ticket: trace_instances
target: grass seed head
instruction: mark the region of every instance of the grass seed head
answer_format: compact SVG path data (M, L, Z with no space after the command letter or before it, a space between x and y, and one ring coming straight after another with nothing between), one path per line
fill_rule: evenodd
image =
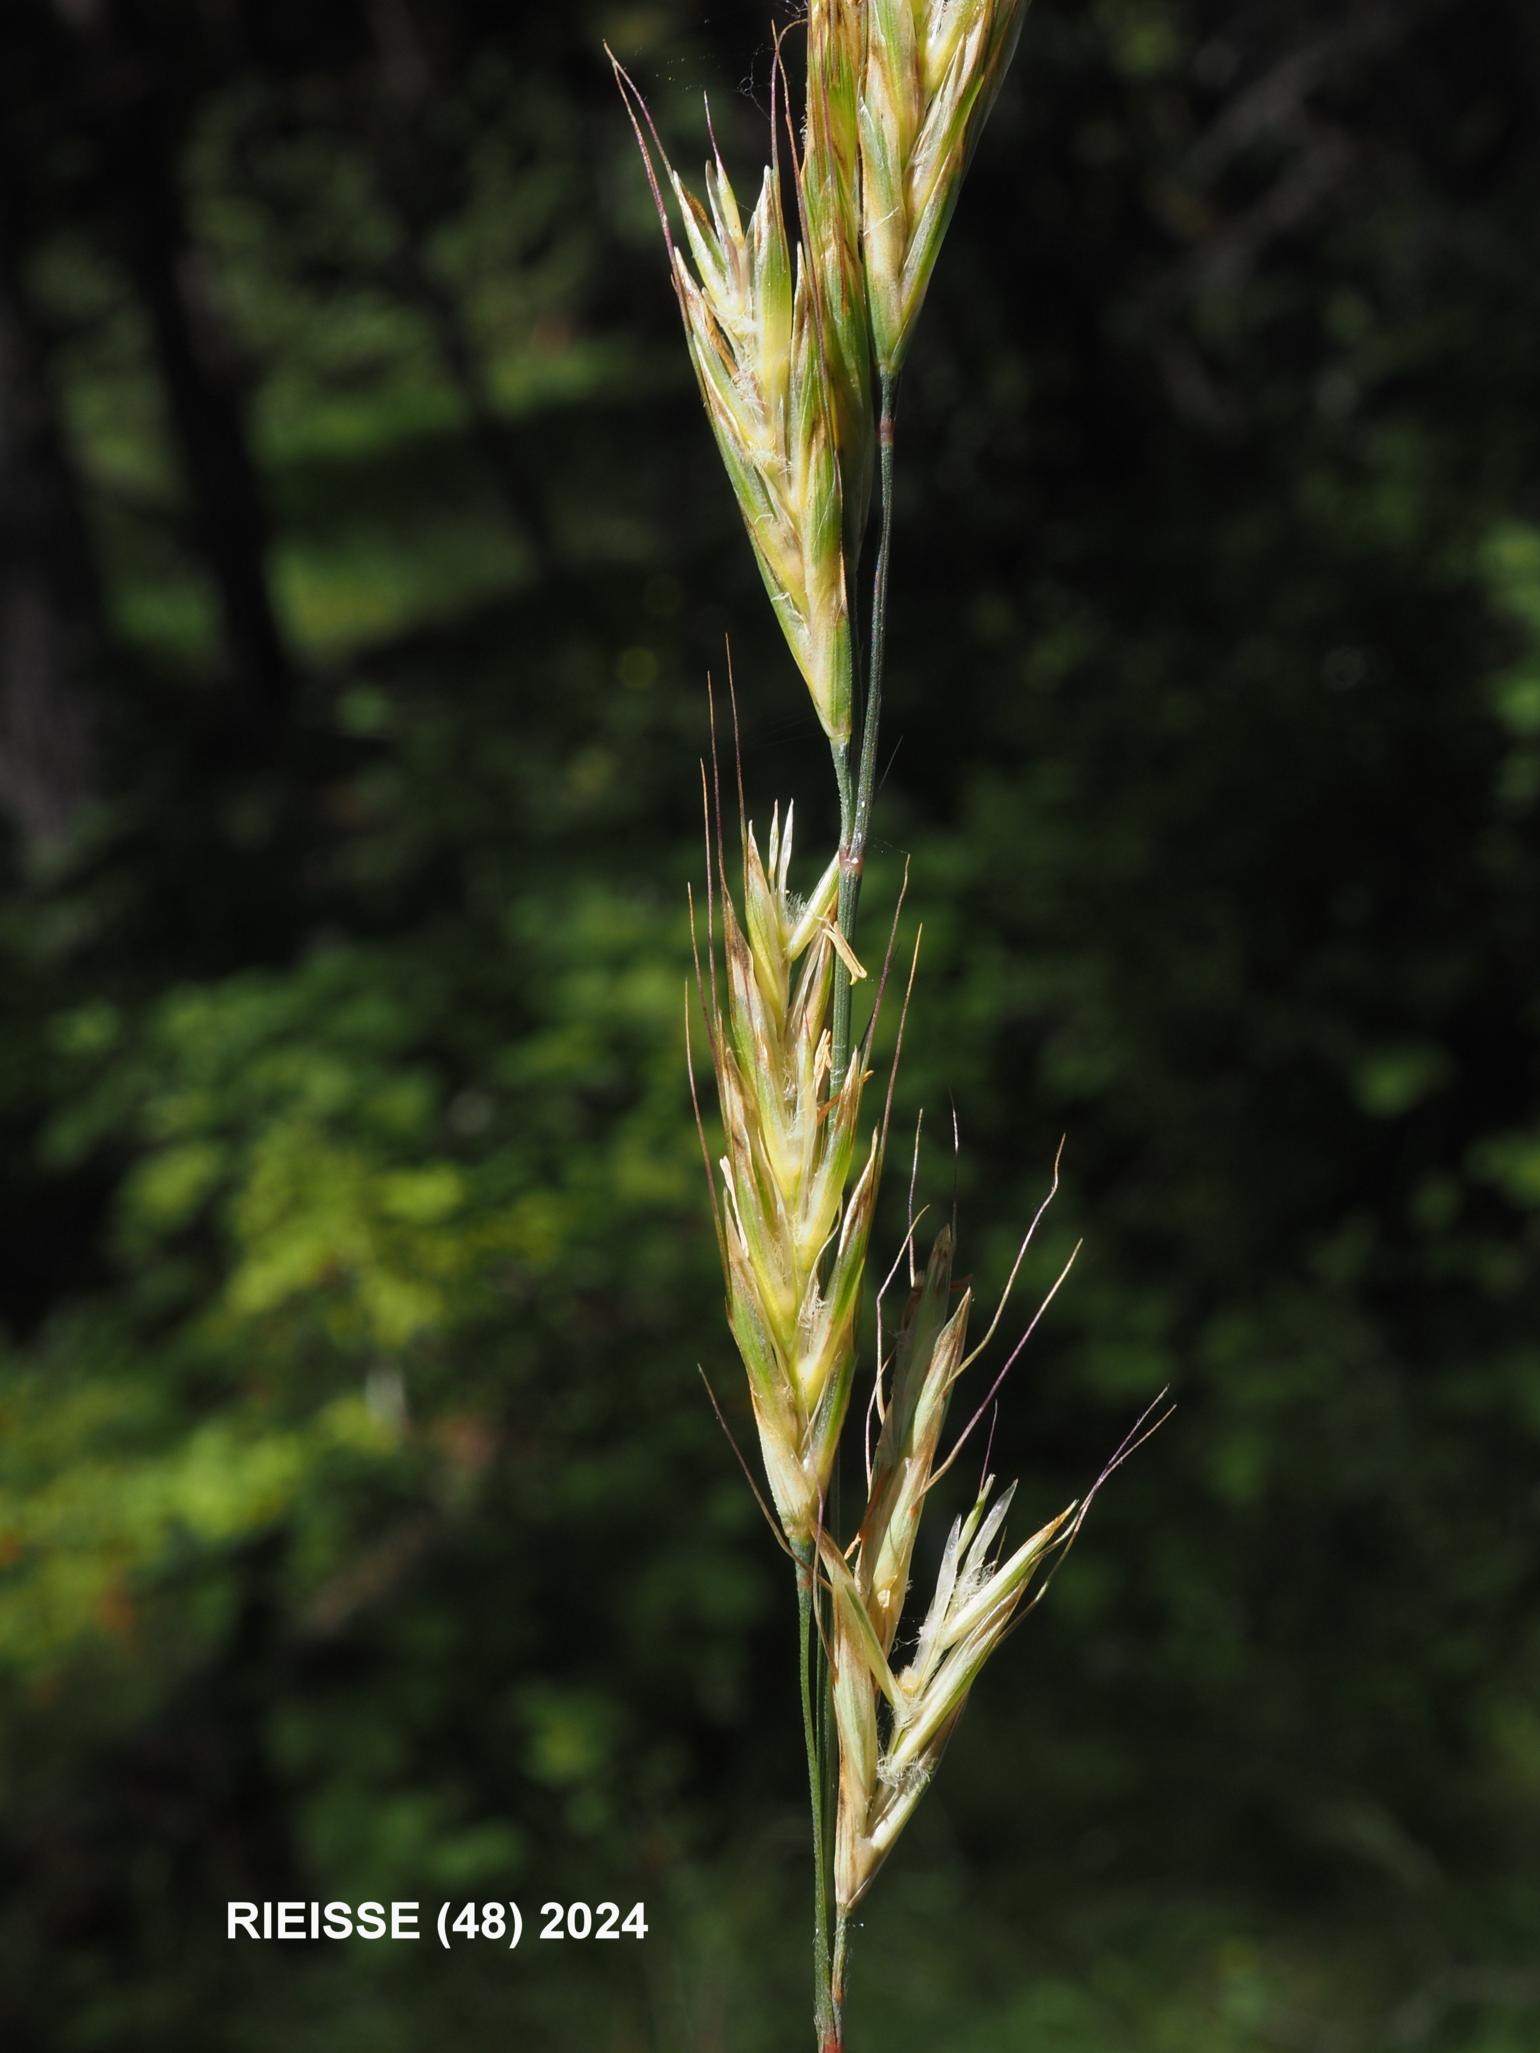
M835 1858L836 1899L847 1912L863 1895L928 1787L980 1671L1030 1598L1038 1573L1075 1534L1073 1504L1033 1535L1002 1564L993 1553L1015 1485L990 1508L993 1478L987 1479L971 1512L953 1524L912 1662L897 1675L889 1664L891 1629L875 1614L859 1561L853 1569L831 1539L823 1538L820 1557L831 1591L835 1712L841 1755Z
M836 397L840 387L825 369L823 291L833 289L832 273L788 237L778 155L765 167L757 199L747 221L719 153L705 166L703 203L675 171L650 125L640 95L616 66L664 225L674 285L701 396L772 605L830 741L845 742L850 736L853 662L844 549L845 524ZM662 189L667 184L683 229L683 243L675 242ZM845 334L851 319L844 314L831 332Z
M979 1350L966 1348L971 1292L952 1300L953 1235L946 1227L936 1237L924 1274L914 1281L893 1351L886 1406L880 1401L889 1363L878 1361L875 1403L883 1421L869 1469L867 1500L855 1543L843 1551L829 1535L820 1535L820 1561L829 1592L834 1705L841 1758L835 1841L835 1884L839 1905L847 1912L862 1896L928 1786L980 1670L1032 1597L1034 1582L1048 1561L1072 1541L1084 1511L1071 1505L1002 1561L996 1549L1015 1485L992 1504L993 1478L986 1479L970 1512L953 1523L910 1663L897 1672L892 1664L924 1503L959 1451L937 1462L951 1392Z
M870 503L874 451L871 340L861 242L861 194L859 99L865 37L864 0L812 0L808 17L807 100L799 183L804 228L819 292L822 335L835 440L840 460L848 561L856 561Z
M895 1350L893 1384L873 1463L867 1513L861 1529L861 1586L885 1654L892 1647L905 1597L920 1518L935 1463L950 1394L963 1368L971 1293L965 1292L954 1310L949 1307L953 1238L946 1228L937 1238L924 1278L913 1291Z
M969 162L1018 40L1027 0L868 0L860 117L864 254L872 331L878 367L889 378L899 371Z
M831 863L804 904L788 888L792 835L789 813L784 826L776 816L764 861L752 828L745 830L743 918L723 889L725 993L711 1020L711 1043L726 1143L721 1163L724 1264L729 1320L747 1371L772 1496L788 1541L805 1548L819 1525L852 1386L861 1288L881 1153L877 1134L858 1161L859 1116L865 1073L855 1062L837 1093L829 1091L833 941L829 927L838 887L838 863Z

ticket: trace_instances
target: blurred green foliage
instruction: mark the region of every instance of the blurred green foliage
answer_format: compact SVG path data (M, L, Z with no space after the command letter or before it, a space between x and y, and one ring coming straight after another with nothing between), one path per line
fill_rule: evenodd
M697 417L643 185L597 49L622 48L673 136L696 136L703 84L728 153L755 151L769 35L659 7L584 7L528 27L471 4L414 12L422 90L401 101L381 35L394 10L204 10L166 8L149 56L179 82L189 231L238 349L252 447L272 518L271 580L302 679L282 731L255 736L222 677L216 611L145 320L90 179L90 126L52 43L6 89L40 197L27 254L110 598L105 768L66 857L29 865L18 835L0 925L0 1763L0 2005L27 2049L402 2049L500 2033L533 2045L767 2053L803 2031L803 1867L787 1579L699 1386L698 1360L742 1436L681 1051L706 673L731 629L751 812L795 794L804 847L833 821L826 770ZM1515 2053L1535 2040L1540 1792L1537 917L1540 912L1540 414L1533 408L1535 69L1525 10L1122 1L1039 11L960 212L902 399L896 640L870 933L913 864L903 935L926 929L898 1118L929 1108L919 1184L991 1294L1067 1133L1063 1184L1022 1298L1086 1250L1007 1390L990 1457L1045 1512L1079 1491L1148 1397L1169 1383L1178 1418L1105 1495L1070 1568L987 1686L857 1940L858 2042L886 2048ZM638 1948L229 1947L225 1898L456 1895L646 1899L651 1933Z

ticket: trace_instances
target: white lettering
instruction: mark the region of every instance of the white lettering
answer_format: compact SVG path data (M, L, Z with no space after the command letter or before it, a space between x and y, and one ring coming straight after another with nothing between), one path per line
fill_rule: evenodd
M355 1937L371 1940L417 1940L420 1936L421 1905L416 1901L366 1902L355 1906L343 1900L317 1901L286 1900L261 1902L226 1901L226 1939L244 1938L267 1940L344 1940Z

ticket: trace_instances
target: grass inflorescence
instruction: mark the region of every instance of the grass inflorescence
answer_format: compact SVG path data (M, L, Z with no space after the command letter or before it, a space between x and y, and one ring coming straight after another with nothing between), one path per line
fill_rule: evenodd
M815 2025L821 2053L842 2049L849 1920L930 1783L983 1666L1037 1598L1079 1529L1095 1489L1009 1549L1003 1531L1015 1491L986 1476L947 1534L934 1589L904 1632L917 1540L928 1501L990 1405L1031 1326L944 1453L949 1406L964 1376L995 1338L1031 1229L984 1336L969 1346L972 1290L954 1287L954 1228L943 1225L920 1263L915 1212L877 1304L875 1360L867 1404L853 1409L868 1254L892 1106L892 1072L880 1117L863 1111L886 972L868 979L856 931L874 795L888 616L898 382L965 174L1018 39L1027 0L812 0L806 26L804 117L793 126L784 42L776 42L767 154L751 208L742 205L712 133L700 199L670 163L638 87L615 65L664 231L669 270L702 400L774 612L831 748L841 834L803 895L793 885L793 807L774 811L763 848L739 796L740 882L729 876L716 761L705 779L709 890L696 929L696 981L724 1140L715 1157L701 1126L731 1332L743 1362L769 1496L767 1515L796 1567L815 1870ZM848 1527L838 1515L842 1455L861 1439L862 1508ZM894 1333L884 1334L882 1302L903 1262L909 1291ZM859 1025L855 994L864 984L876 997ZM1143 1435L1143 1420L1105 1475Z

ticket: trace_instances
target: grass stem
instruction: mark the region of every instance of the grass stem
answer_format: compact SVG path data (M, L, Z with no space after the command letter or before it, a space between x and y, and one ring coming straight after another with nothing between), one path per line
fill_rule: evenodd
M852 780L850 742L831 743L840 810L840 849L842 858L837 915L839 928L849 941L855 903L847 904L846 877L842 859L853 838L855 815L855 793ZM832 1052L830 1095L834 1097L842 1083L848 1061L852 1003L851 978L843 960L836 956L833 968L834 979L831 1026Z
M830 1996L833 2030L831 2045L833 2053L843 2053L845 1993L849 1932L849 1915L844 1909L839 1909L836 1916L831 1972L831 1989Z
M885 650L893 508L893 479L896 378L885 376L880 379L879 454L880 497L879 540L873 577L871 626L858 777L851 802L848 748L834 751L841 806L841 857L837 917L841 932L852 948L875 789ZM841 1087L849 1060L851 995L848 974L837 964L834 998L831 1094Z
M816 1634L813 1556L811 1544L798 1555L799 1660L802 1714L810 1790L814 1871L814 1956L815 2024L821 2053L839 2042L832 2008L832 1983L829 1934L828 1871L825 1849L826 1786L815 1708L815 1659L813 1650ZM823 1694L820 1653L816 1687L819 1700Z

